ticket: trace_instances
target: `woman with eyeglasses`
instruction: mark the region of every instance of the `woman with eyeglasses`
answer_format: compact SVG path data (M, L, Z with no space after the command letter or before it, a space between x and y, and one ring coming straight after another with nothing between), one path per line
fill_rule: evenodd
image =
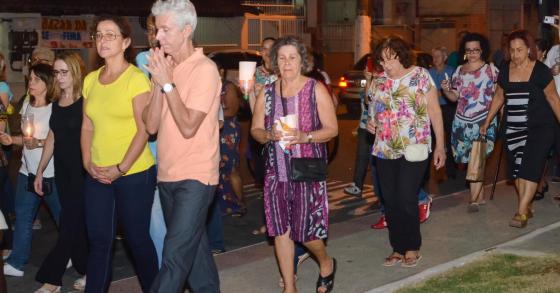
M450 79L444 79L441 83L443 92L448 99L457 103L455 117L452 125L451 140L452 152L456 163L463 164L468 164L473 142L481 137L479 129L486 119L495 91L498 74L498 70L493 64L486 61L490 52L489 43L486 37L477 33L468 33L461 41L459 50L460 56L464 56L461 64ZM478 212L479 206L485 204L483 186L483 181L470 181L470 197L467 212ZM486 135L487 145L487 154L491 153L494 147L498 123L494 118L489 125Z
M158 271L156 251L149 233L151 211L154 198L156 178L155 162L147 144L148 136L141 116L148 99L150 91L150 82L140 69L131 64L131 27L122 16L101 16L96 19L94 38L98 54L104 61L104 65L86 76L83 88L84 105L81 138L81 144L83 163L87 172L84 190L87 229L90 251L88 260L86 292L106 292L111 280L111 259L117 216L124 229L125 238L131 251L142 290L147 293Z
M44 285L34 293L44 293L59 292L62 285L62 279L69 259L78 273L82 275L86 273L88 255L83 192L83 185L85 173L83 169L80 142L83 101L81 97L82 81L82 74L85 68L82 60L78 54L73 52L63 52L55 58L53 74L55 78L55 82L52 107L52 113L49 124L50 129L43 148L34 183L35 192L43 197L43 173L49 161L54 158L54 167L57 175L56 180L61 207L59 233L57 243L43 262L36 276L36 280ZM83 290L85 285L85 276L75 281L73 287L78 290Z

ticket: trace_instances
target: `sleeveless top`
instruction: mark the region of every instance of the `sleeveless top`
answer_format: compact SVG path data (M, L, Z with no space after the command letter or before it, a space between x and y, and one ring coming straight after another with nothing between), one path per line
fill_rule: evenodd
M298 127L300 131L307 132L314 131L322 128L318 112L315 91L316 80L310 78L295 96L289 97L285 97L287 114L285 113L282 104L282 98L275 90L275 82L265 87L265 127L268 131L274 126L274 122L283 116L290 114L296 114L298 117ZM307 143L292 145L290 151L286 153L282 150L277 142L269 142L267 149L266 148L267 156L266 165L267 175L271 175L270 172L276 175L279 181L288 182L288 170L290 170L290 158L323 158L327 160L326 143Z

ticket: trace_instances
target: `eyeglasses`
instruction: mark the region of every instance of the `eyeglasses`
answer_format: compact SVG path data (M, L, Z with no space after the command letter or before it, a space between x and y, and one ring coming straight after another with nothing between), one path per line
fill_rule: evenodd
M98 33L94 34L91 36L92 40L97 41L105 40L106 41L112 41L116 39L116 38L121 35L115 33L109 32L111 33L102 34L104 33Z
M387 64L393 63L399 59L397 58L392 58L394 59L380 60L379 63L382 67L383 66Z
M483 51L479 48L475 48L477 49L465 49L465 53L468 54L479 54Z
M65 77L68 75L69 70L52 70L53 74L55 77L59 75L60 73L60 76Z

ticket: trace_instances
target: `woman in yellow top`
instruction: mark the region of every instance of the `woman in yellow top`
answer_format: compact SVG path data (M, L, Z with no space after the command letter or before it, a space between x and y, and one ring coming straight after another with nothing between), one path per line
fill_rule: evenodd
M124 229L125 238L131 250L142 290L147 293L158 271L156 252L149 234L149 227L156 180L154 160L147 146L148 135L141 118L141 112L146 104L150 89L150 83L141 70L129 63L131 40L131 28L124 18L117 16L101 16L96 19L93 36L98 54L105 62L104 66L86 76L83 87L84 107L81 142L83 164L88 174L85 180L84 192L86 208L86 222L90 249L87 272L86 292L106 292L110 283L112 247L117 219L117 214Z

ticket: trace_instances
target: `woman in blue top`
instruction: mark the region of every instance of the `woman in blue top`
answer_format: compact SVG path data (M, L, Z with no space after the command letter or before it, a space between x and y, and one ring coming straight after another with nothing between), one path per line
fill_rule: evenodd
M451 151L450 137L451 133L451 128L455 114L456 104L446 98L442 90L441 84L445 79L450 79L453 75L455 68L446 64L448 57L448 51L446 47L441 46L432 49L431 54L433 58L433 62L434 66L429 69L430 75L434 81L438 92L438 99L442 112L445 136L445 143L447 155L446 164L445 163L446 174L450 177L456 177L456 167L453 161L453 157Z
M6 127L6 123L7 115L12 113L14 108L10 106L9 102L13 99L13 94L7 82L6 68L6 64L4 55L0 53L0 104L1 102L0 109L0 131L5 131Z

